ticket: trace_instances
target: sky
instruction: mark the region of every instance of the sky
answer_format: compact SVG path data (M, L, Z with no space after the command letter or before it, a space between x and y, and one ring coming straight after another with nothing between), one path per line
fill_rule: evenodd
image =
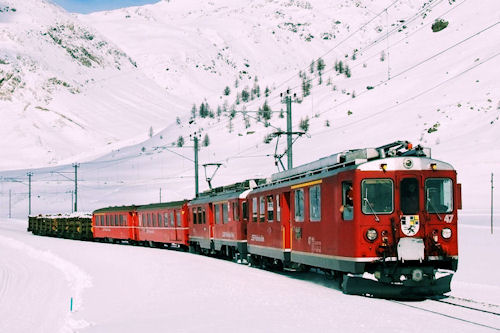
M86 13L94 12L98 11L109 10L133 6L137 6L159 2L161 0L50 0L64 8L69 12Z

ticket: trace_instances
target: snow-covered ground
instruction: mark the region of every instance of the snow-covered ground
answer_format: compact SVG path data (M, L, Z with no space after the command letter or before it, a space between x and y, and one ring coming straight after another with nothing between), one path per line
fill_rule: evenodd
M26 221L1 219L0 224L0 332L157 332L331 332L340 330L344 332L422 332L426 331L469 332L489 332L500 329L500 316L467 310L429 301L396 303L384 300L345 295L330 281L315 273L295 273L279 274L212 258L182 252L148 248L77 241L35 236L26 231ZM491 305L483 308L500 314L500 286L498 282L499 266L496 257L500 252L500 227L491 236L486 217L465 217L459 227L460 264L452 284L451 296L476 301L469 304L476 307L483 302ZM70 309L71 297L74 301L72 313Z

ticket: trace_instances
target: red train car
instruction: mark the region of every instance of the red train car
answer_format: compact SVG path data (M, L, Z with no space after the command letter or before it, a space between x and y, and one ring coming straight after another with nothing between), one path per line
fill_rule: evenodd
M461 186L457 184L456 173L451 165L431 158L430 151L420 147L414 148L408 142L398 142L373 149L359 149L333 155L305 165L273 175L271 182L255 189L248 195L250 210L250 221L248 225L248 251L252 261L272 265L277 264L294 268L312 266L343 276L343 287L347 293L366 293L383 296L400 296L408 292L416 295L439 294L449 291L452 272L456 270L458 261L457 228L457 209L461 209ZM364 279L361 274L371 273L371 279Z
M159 245L176 246L186 248L189 246L189 230L188 219L187 200L173 202L152 204L139 206L137 209L138 220L137 231L137 236L136 240L140 242L147 242L151 245Z
M96 210L93 213L92 219L93 235L96 240L117 241L125 241L134 242L137 238L136 232L137 220L137 206L116 206L114 207L108 207Z
M221 254L234 259L238 260L242 258L246 259L247 251L247 229L248 213L246 197L252 187L257 185L257 183L263 183L263 180L246 180L248 181L214 189L201 194L198 198L191 200L189 204L190 220L190 245L193 252L212 253Z

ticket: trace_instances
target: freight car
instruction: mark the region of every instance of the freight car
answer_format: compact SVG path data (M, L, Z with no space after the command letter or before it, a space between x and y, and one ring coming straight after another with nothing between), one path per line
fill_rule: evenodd
M136 206L107 207L94 211L92 219L93 237L98 240L164 247L178 247L198 253L220 255L257 266L293 270L305 270L313 267L337 278L346 294L367 294L379 297L417 297L442 294L450 291L451 278L458 265L457 209L461 209L461 186L457 183L456 172L450 164L431 158L430 149L415 147L403 140L379 147L359 149L341 152L301 166L275 174L269 180L255 179L210 190L192 200ZM59 230L61 223L56 219L34 221L30 220L29 229L38 234L60 236L69 234Z
M92 225L92 214L83 214L75 213L73 214L43 215L29 216L28 223L28 231L30 231L36 235L49 236L81 240L93 240Z

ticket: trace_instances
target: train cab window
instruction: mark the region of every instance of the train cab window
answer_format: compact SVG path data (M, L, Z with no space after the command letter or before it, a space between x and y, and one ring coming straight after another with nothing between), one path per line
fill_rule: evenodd
M247 201L243 201L245 202L242 202L242 214L243 220L247 220L248 218L248 206Z
M400 207L402 214L407 215L414 215L418 213L419 209L419 186L417 178L403 178L400 183Z
M172 210L170 213L170 226L173 227L175 226L174 213Z
M222 220L223 224L229 223L228 222L228 203L224 203L221 205L222 209Z
M341 211L343 220L353 220L353 195L352 182L342 182L342 205L340 211Z
M362 213L371 215L392 213L394 208L393 191L394 186L392 179L364 179L361 184L362 198Z
M295 221L298 222L303 222L304 220L304 189L296 189L294 193L295 214Z
M200 208L199 209L199 213L201 210L202 217L201 222L202 220L202 224L206 224L206 210L203 208L204 209Z
M310 221L316 222L321 220L321 189L320 185L316 185L309 188L309 195Z
M176 213L177 217L176 215L177 219L177 227L181 227L182 226L181 213L182 212L178 211Z
M257 222L257 197L254 197L252 200L252 220L253 222Z
M274 218L274 210L273 197L274 196L270 195L266 197L267 205L267 218L268 222L273 222Z
M232 203L233 211L233 220L235 221L239 221L239 202L237 201Z
M453 210L453 187L452 180L447 178L430 178L425 180L425 191L426 211L430 213L451 213Z
M280 221L281 212L280 199L280 195L278 195L280 194L276 195L276 219L279 223Z
M219 224L220 222L220 206L221 205L218 204L214 205L214 214L215 224Z
M197 219L198 213L198 209L196 208L192 208L192 214L193 220L193 224L198 224Z
M259 196L259 222L264 222L265 218L265 197L261 196L260 198Z

